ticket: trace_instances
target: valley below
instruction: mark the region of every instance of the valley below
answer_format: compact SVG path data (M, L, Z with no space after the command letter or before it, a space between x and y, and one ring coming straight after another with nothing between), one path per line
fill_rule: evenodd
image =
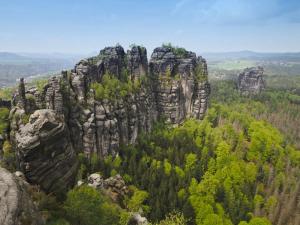
M252 52L204 53L203 57L185 49L166 44L154 49L149 59L146 47L132 45L127 51L119 45L102 49L98 55L78 60L74 67L64 60L52 64L51 60L45 60L46 67L32 60L33 67L23 61L21 67L16 66L16 59L9 70L8 55L6 55L6 66L0 57L1 104L0 111L0 208L0 224L9 225L45 224L50 225L122 225L131 224L182 225L186 224L213 225L296 225L300 222L300 55L296 53L258 53ZM47 75L33 79L28 77L47 72Z

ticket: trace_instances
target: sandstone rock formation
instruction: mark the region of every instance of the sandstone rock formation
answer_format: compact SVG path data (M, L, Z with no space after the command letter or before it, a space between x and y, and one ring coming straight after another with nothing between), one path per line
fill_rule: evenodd
M88 156L95 154L99 157L116 154L119 146L129 144L134 144L139 133L151 131L152 124L160 118L165 118L170 124L180 124L185 118L192 117L200 120L206 111L210 89L207 79L207 66L205 60L194 53L186 51L180 52L171 47L155 48L148 65L147 52L144 47L134 46L125 53L124 49L120 46L103 48L98 56L82 60L70 71L63 71L60 76L51 77L42 90L37 88L26 88L22 78L18 90L12 102L10 139L18 154L20 168L30 182L40 184L44 190L51 191L64 188L71 184L75 174L75 154L83 151ZM128 89L121 93L107 94L106 85L112 85L111 91L119 92L116 85L122 85ZM109 84L104 83L108 76L111 80ZM26 122L31 114L29 123Z
M88 186L90 186L96 189L102 189L104 185L104 178L98 173L94 173L90 175L89 174L88 181Z
M146 217L141 216L139 213L134 213L130 219L128 223L128 225L145 225L149 224L149 223Z
M88 178L88 185L95 188L100 190L108 196L110 197L113 202L118 203L122 205L125 198L129 193L129 189L125 183L125 182L122 177L118 174L112 177L110 177L104 180L104 179L100 174L94 173L95 174L91 174Z
M107 178L109 179L104 180L104 184L103 187L105 192L113 201L117 203L122 204L125 197L125 196L129 194L129 190L125 183L125 182L122 177L118 174L117 175Z
M31 183L38 184L45 190L48 192L57 192L64 191L73 185L75 175L77 170L77 161L75 152L71 141L70 140L68 130L62 118L52 110L43 109L45 110L36 110L30 117L29 122L18 130L16 134L16 143L17 155L20 165L21 170L23 171L26 177Z
M200 57L196 57L196 53L190 52L176 53L176 51L170 47L160 47L155 49L151 57L150 64L149 64L153 87L157 110L160 116L164 116L170 123L178 124L188 117L193 117L198 119L203 117L207 107L207 101L210 90L209 89L209 85L207 79L207 68L206 61Z
M21 225L28 224L37 225L41 225L45 224L43 219L29 195L27 185L19 178L9 172L5 169L0 167L0 225Z
M264 71L262 67L253 67L249 68L246 68L243 72L239 74L238 79L238 88L241 93L246 95L251 94L257 94L261 92L265 87L266 85L265 81L263 77L263 73Z
M100 191L110 198L113 202L123 206L124 199L129 195L130 191L128 187L122 177L118 174L109 178L105 179L98 173L94 173L88 176L88 186L90 186ZM137 212L132 212L128 224L133 225L144 225L149 224L148 220L139 213ZM79 187L85 183L81 180L78 184Z

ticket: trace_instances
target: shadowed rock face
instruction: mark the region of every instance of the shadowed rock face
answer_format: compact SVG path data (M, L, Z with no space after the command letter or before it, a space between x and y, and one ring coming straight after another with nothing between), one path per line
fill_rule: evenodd
M19 225L28 224L41 225L45 224L41 214L39 212L33 202L28 193L28 188L26 184L19 178L12 174L8 171L0 167L0 225Z
M32 183L39 184L42 188L48 192L63 192L73 185L75 174L76 176L77 164L76 155L69 137L69 133L64 121L53 111L45 109L35 111L30 117L29 121L26 125L21 127L16 134L16 145L18 157L20 163L20 167L28 180Z
M98 56L82 60L70 71L63 71L61 76L51 77L43 90L33 89L25 90L22 83L14 103L11 113L11 136L12 144L16 147L21 168L28 180L33 183L39 184L47 191L62 190L70 185L75 175L76 165L75 154L82 151L87 155L96 154L100 157L110 154L114 155L121 144L134 144L138 135L143 132L149 132L153 124L158 118L162 117L172 124L180 124L185 118L192 117L200 120L204 115L207 107L210 88L207 79L207 68L206 61L192 52L185 51L179 54L172 48L164 47L155 49L148 65L147 52L144 47L134 46L126 53L121 46L103 48ZM114 100L110 99L96 98L95 91L91 89L93 83L102 83L104 74L109 74L123 82L131 81L140 83L138 90L130 92L126 95ZM30 122L26 124L26 114L32 114ZM32 96L30 105L26 97L28 93Z
M146 48L138 46L135 46L131 48L133 49L127 51L127 56L129 73L132 80L140 78L143 76L146 76L148 73L148 65L147 52Z
M250 68L246 68L243 72L239 74L238 81L238 88L242 94L248 95L249 94L257 94L261 92L265 87L266 85L265 81L263 77L263 73L264 71L262 67L254 67Z
M197 58L195 53L191 52L186 52L179 55L170 48L164 47L160 47L155 49L151 57L150 64L150 73L151 75L157 110L160 116L162 116L166 118L168 122L175 124L182 122L185 118L192 117L198 119L204 118L203 117L207 107L209 91L210 91L207 79L207 68L206 61L200 57Z

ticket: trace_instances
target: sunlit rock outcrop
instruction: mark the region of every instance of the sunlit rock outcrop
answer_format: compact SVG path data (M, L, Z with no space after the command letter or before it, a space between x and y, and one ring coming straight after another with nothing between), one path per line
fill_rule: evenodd
M152 54L148 64L147 51L144 47L134 46L126 52L121 46L103 48L97 56L81 60L71 71L63 71L61 75L52 77L48 81L42 88L26 88L22 79L18 91L15 95L11 112L11 135L10 139L18 154L20 168L30 182L40 184L43 189L50 192L67 188L73 181L76 171L76 154L83 151L87 156L96 155L100 157L117 154L118 149L121 145L134 144L139 134L149 132L156 121L161 118L174 125L179 124L186 118L202 119L207 108L210 87L208 81L207 65L205 60L194 53L181 48L175 48L171 46L156 48Z
M249 68L244 69L244 71L239 74L238 79L238 88L241 93L246 95L251 94L257 94L261 92L266 86L266 84L263 76L264 70L262 67L253 67Z

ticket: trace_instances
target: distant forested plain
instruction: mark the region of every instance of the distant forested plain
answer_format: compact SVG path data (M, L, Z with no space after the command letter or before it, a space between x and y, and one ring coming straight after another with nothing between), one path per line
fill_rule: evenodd
M71 69L80 57L72 56L50 55L36 54L26 55L11 53L4 52L0 52L0 87L8 87L16 84L17 79L21 77L28 78L32 76L37 77L47 77L64 69Z

